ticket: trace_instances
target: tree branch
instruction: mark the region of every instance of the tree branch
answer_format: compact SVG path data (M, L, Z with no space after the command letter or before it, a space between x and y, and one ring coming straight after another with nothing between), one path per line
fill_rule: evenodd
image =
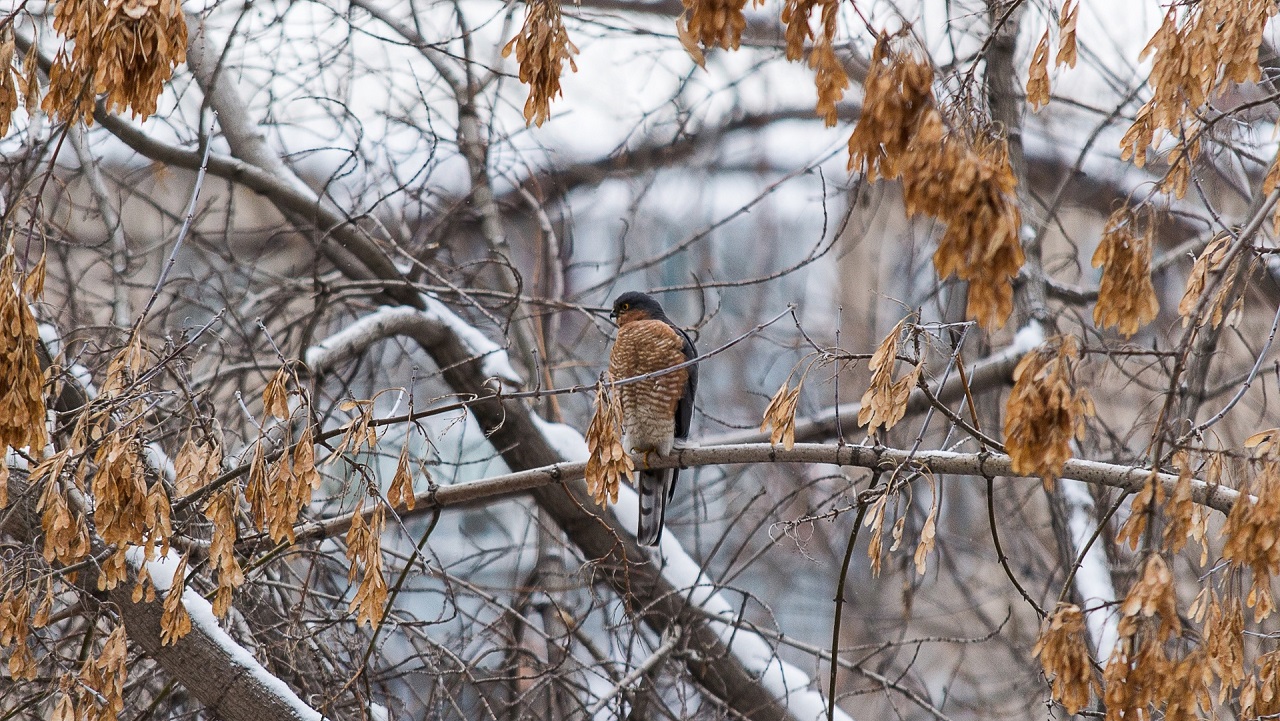
M942 474L980 477L1039 478L1014 472L1010 458L1006 454L986 452L914 451L883 447L799 443L790 449L763 443L678 448L665 458L652 456L648 459L650 468L688 468L717 465L784 463L817 463L878 469L908 468ZM586 462L561 462L484 479L430 489L415 495L415 509L400 514L402 518L427 514L434 509L471 505L558 485L574 492L582 490L568 484L584 478ZM1138 493L1152 474L1145 468L1073 458L1065 464L1061 477ZM1192 479L1192 501L1227 514L1241 494L1236 490ZM348 531L355 515L350 513L319 521L305 522L294 527L298 542L318 540L339 535ZM1171 495L1179 476L1160 472L1155 477ZM644 462L643 453L632 456L637 465ZM362 515L369 518L375 509L369 507Z

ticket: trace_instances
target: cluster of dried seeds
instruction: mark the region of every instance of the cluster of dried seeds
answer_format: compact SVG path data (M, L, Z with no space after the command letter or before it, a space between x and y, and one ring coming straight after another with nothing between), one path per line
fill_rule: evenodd
M361 568L363 572L360 583L348 609L357 613L357 625L367 623L373 627L379 626L385 613L388 588L384 575L380 544L385 521L385 506L378 501L370 518L366 522L363 512L364 502L363 498L354 511L353 522L346 536L347 554L350 564L348 580L353 583Z
M53 28L64 37L64 46L58 50L49 74L49 89L41 107L47 112L62 119L92 121L94 95L105 94L106 111L113 113L125 109L144 119L155 112L158 98L176 66L185 61L188 36L186 21L179 0L59 0L54 7Z
M1117 627L1118 641L1104 668L1104 698L1107 721L1148 718L1153 707L1165 705L1166 718L1194 718L1197 703L1207 702L1207 691L1203 685L1194 682L1200 677L1194 671L1200 664L1198 653L1193 652L1180 661L1169 657L1167 643L1181 634L1181 621L1177 611L1172 572L1159 554L1151 554L1146 561L1142 575L1130 590L1120 608L1121 617Z
M603 380L597 383L595 408L586 436L589 453L585 474L587 489L597 504L604 506L608 503L616 503L621 478L625 476L630 482L634 482L634 464L622 444L622 412L620 396L614 391L611 381L607 385Z
M34 680L37 670L34 656L27 642L31 626L29 622L31 610L29 592L25 586L20 585L8 589L0 603L0 648L13 647L8 663L8 670L11 678L17 680Z
M896 380L892 377L897 361L899 340L906 323L905 319L897 324L876 349L868 365L872 375L869 387L862 397L858 418L858 425L868 425L868 432L874 434L878 428L891 429L905 414L910 394L917 384L923 369L923 362L918 362L906 374Z
M988 329L1002 326L1012 310L1012 282L1025 260L1019 240L1021 218L1015 194L1016 183L1003 139L970 138L948 126L933 97L931 68L908 52L895 51L888 35L877 41L865 87L864 110L849 140L849 168L861 170L868 180L901 178L904 202L909 214L925 214L943 221L946 227L933 258L939 277L954 275L969 283L968 314Z
M7 253L0 260L0 375L6 382L0 385L0 451L6 447L27 448L34 454L42 453L47 443L46 408L43 396L44 378L37 351L40 341L38 327L29 305L35 297L32 293L43 280L43 273L33 271L20 289L16 283L16 262L12 253Z
M1071 715L1089 706L1092 691L1098 691L1085 638L1085 621L1083 613L1079 606L1064 603L1060 605L1046 621L1032 654L1040 660L1045 675L1051 682L1051 691L1053 699L1064 706Z
M796 416L799 396L804 383L803 375L794 388L790 387L791 376L788 378L771 399L764 413L760 430L770 430L770 444L775 445L781 442L785 449L790 450L794 447Z
M1252 584L1246 599L1247 605L1254 609L1255 622L1270 616L1275 607L1270 581L1280 570L1280 504L1280 458L1270 455L1262 460L1261 467L1249 486L1249 495L1242 494L1235 503L1222 530L1225 539L1221 558L1230 562L1235 569L1248 569L1251 573Z
M1192 318L1200 303L1202 296L1209 288L1212 281L1220 277L1228 258L1234 238L1231 234L1223 232L1210 241L1193 264L1184 294L1179 302L1178 311L1185 327L1195 321L1198 326L1204 322L1203 318ZM1213 327L1220 325L1225 316L1225 302L1229 290L1226 284L1221 284L1209 304L1208 309L1209 313L1208 320ZM1231 276L1239 261L1237 257L1226 271L1227 276Z
M1041 476L1047 484L1056 479L1065 463L1072 455L1070 445L1072 438L1083 431L1084 418L1091 412L1091 404L1086 394L1077 390L1074 375L1077 353L1074 338L1066 337L1045 345L1023 357L1014 371L1014 386L1006 403L1005 442L1015 473Z
M530 87L523 112L526 123L540 126L549 118L551 100L561 94L560 80L564 63L568 62L573 72L578 70L572 56L579 51L567 36L558 0L527 0L525 21L520 32L502 50L503 57L507 57L514 51L519 67L519 79Z
M1179 132L1185 126L1196 126L1195 113L1226 83L1254 82L1261 77L1258 57L1267 21L1278 11L1274 0L1202 0L1194 3L1175 3L1170 5L1163 22L1141 53L1140 58L1154 57L1149 80L1153 95L1142 107L1121 142L1123 159L1132 158L1139 167L1145 164L1148 152L1158 131ZM1198 148L1183 143L1170 162L1180 177L1167 182L1165 189L1181 196Z
M213 530L209 553L210 566L216 572L217 584L213 602L213 610L216 616L224 618L230 607L234 589L244 583L245 576L235 555L237 532L235 519L240 495L236 484L228 484L210 496L203 509L203 513L212 524Z
M744 10L747 0L682 0L685 11L677 21L677 31L682 42L698 62L702 64L702 49L717 47L736 50L740 45L742 33L746 26Z
M1099 245L1092 258L1093 267L1103 267L1100 289L1093 316L1095 324L1102 328L1115 327L1124 336L1132 336L1142 326L1154 320L1160 308L1151 278L1151 261L1154 230L1149 222L1144 231L1138 233L1136 216L1126 207L1114 212L1105 225Z

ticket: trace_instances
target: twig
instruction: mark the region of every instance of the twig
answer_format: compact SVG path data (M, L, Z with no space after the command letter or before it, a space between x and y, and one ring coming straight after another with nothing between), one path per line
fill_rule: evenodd
M1191 429L1179 440L1179 444L1186 440L1191 436L1198 435L1218 422L1240 401L1251 386L1259 371L1265 357L1272 345L1280 325L1280 307L1278 305L1269 334L1263 348L1259 351L1256 361L1237 392L1231 399L1217 414Z
M998 533L994 507L994 480L989 475L986 480L988 518L992 537L999 563L1015 588L1019 593L1036 612L1041 619L1045 618L1047 614L1028 593L1016 577L1008 564L1007 557L1003 550Z
M845 587L852 554L869 504L859 496L858 509L844 555L834 600L835 606L832 631L831 654L832 659L827 702L827 721L834 721L837 680L839 664L834 661L838 656ZM880 472L876 471L869 486L873 488L878 485Z
M152 293L135 326L140 327L157 299L162 288L176 262L176 258L190 229L196 210L196 206L208 168L208 163L212 142L213 126L217 120L217 112L213 110L209 133L205 137L201 160L183 224L168 258L158 278Z
M610 700L622 692L629 686L647 673L675 649L682 637L681 627L677 625L671 625L663 635L663 640L660 646L639 666L621 680L609 691L601 697L586 711L585 718L591 719L608 704Z

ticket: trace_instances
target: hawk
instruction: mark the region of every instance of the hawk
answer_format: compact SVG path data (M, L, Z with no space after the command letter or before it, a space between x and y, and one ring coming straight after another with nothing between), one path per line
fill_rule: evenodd
M637 488L640 502L636 539L641 545L656 546L661 538L667 502L673 493L680 469L648 470L648 454L669 455L677 441L688 437L698 377L696 364L673 372L617 387L623 415L623 444L628 451L645 453L646 467L638 472ZM667 317L661 305L648 294L629 292L617 297L610 316L617 319L619 329L610 355L609 370L616 381L663 370L696 358L697 351L690 337Z

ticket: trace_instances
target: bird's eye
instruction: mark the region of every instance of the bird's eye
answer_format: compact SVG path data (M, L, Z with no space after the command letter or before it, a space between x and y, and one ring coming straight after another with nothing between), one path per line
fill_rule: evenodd
M620 306L621 311L622 310L628 310L630 306L629 303L625 303Z

